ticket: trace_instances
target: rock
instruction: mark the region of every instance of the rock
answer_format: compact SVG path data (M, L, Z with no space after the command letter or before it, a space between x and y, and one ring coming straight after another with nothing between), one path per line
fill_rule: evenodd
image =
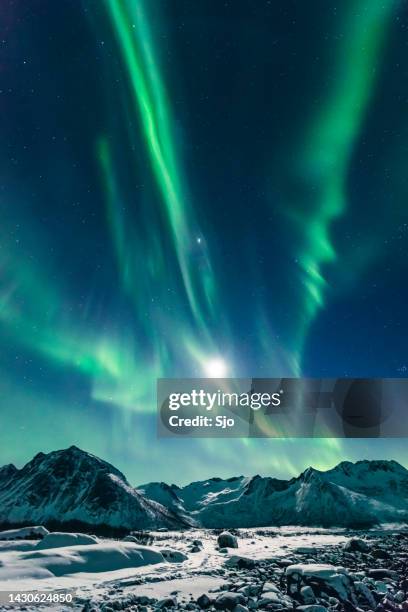
M177 563L182 562L188 559L187 555L186 555L180 551L168 548L169 549L163 549L160 551L166 561L173 563Z
M366 541L363 540L358 538L351 538L344 546L344 550L350 552L359 552L368 553L370 550L370 548Z
M281 604L282 600L282 597L278 594L274 592L271 591L267 593L262 593L261 599L259 600L258 605L260 607L265 607L272 604Z
M145 596L138 596L136 599L136 600L139 605L146 606L151 603L151 599L149 597Z
M315 596L313 590L310 586L303 586L300 590L300 596L304 604L314 604L315 602Z
M176 597L167 597L157 602L156 606L161 609L174 607L177 605L177 601Z
M376 606L376 601L370 589L369 589L367 585L360 581L356 581L358 582L354 582L354 587L357 593L358 594L362 596L370 606L373 610Z
M221 610L232 610L239 604L246 604L246 598L242 594L233 592L226 592L217 597L214 603L216 609Z
M247 607L240 604L237 604L233 610L233 612L248 612L248 608Z
M371 556L372 556L377 559L388 559L390 558L390 554L385 549L381 548L376 548L371 551Z
M303 605L296 608L297 611L310 612L327 612L327 608L326 607L321 605L314 604L312 605Z
M295 560L291 559L277 559L276 562L279 567L287 568L288 567L294 564L295 564Z
M220 534L219 534L217 539L218 545L221 548L238 548L238 542L236 537L229 532L225 531Z
M286 568L287 586L288 594L300 600L301 596L301 590L303 586L311 586L313 583L313 591L316 597L319 597L322 590L330 596L335 596L343 602L350 601L356 604L357 602L353 588L353 582L345 569L331 565L319 564L295 564Z
M253 569L257 565L257 561L253 559L236 555L232 555L224 564L229 567L236 567L239 569Z
M388 588L387 584L381 581L377 580L375 583L375 590L379 593L383 594L387 594L388 592Z
M261 585L253 584L246 584L248 585L244 585L237 590L237 592L239 592L248 597L257 595L262 591L262 587Z
M296 547L294 550L295 553L305 555L303 554L310 555L315 555L317 552L317 548L313 547L303 546L299 546L301 547Z
M131 535L127 535L127 536L123 538L123 541L128 542L132 542L137 544L139 543L136 537L135 537Z
M371 569L367 572L369 577L374 579L379 580L386 578L394 579L398 579L398 573L392 570L388 570L384 568L380 568L376 569Z
M402 603L405 599L405 595L403 591L401 590L399 590L395 595L395 601L398 603Z
M265 582L263 586L263 592L273 592L278 593L279 591L279 590L274 583L270 582Z
M264 591L260 597L258 603L258 607L263 608L268 608L277 609L288 608L293 609L293 602L291 598L283 594L279 591L271 591Z
M194 539L192 542L193 547L194 546L201 547L203 546L202 541L198 539Z
M202 550L199 546L195 546L195 545L189 550L193 553L196 553L201 551Z
M210 607L211 606L213 602L206 594L202 594L196 601L196 602L201 609L205 609Z

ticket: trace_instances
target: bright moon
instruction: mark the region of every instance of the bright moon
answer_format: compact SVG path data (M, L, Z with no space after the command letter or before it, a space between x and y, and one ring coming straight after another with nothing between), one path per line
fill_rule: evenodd
M223 359L219 358L215 358L205 363L204 367L207 377L212 378L222 378L226 376L227 372L227 365Z

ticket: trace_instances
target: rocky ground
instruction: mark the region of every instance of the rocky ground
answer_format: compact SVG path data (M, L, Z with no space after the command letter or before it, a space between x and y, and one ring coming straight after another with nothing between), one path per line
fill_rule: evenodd
M127 589L126 594L120 584L114 585L102 602L90 600L83 602L82 612L111 612L115 610L123 610L143 612L171 608L177 610L232 610L236 612L245 612L249 610L296 610L304 612L323 612L327 610L353 612L362 610L375 612L408 610L408 533L404 532L353 537L344 542L323 548L301 547L290 551L287 556L258 560L239 554L239 531L235 534L213 534L214 541L218 536L218 549L228 555L222 567L209 569L207 575L224 578L221 585L201 595L190 595L176 590L166 597L140 595ZM203 544L197 540L190 543L190 550L198 552ZM201 568L200 575L206 572Z

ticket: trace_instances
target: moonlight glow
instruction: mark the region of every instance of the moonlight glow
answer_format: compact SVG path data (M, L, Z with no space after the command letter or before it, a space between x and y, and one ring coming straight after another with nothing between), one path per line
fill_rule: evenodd
M208 361L205 365L205 373L208 378L222 378L228 376L228 368L226 362L221 358L215 358Z

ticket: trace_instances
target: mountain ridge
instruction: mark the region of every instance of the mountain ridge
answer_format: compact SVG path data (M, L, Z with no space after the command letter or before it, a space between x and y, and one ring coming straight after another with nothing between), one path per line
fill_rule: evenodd
M258 475L251 477L242 476L225 479L214 478L195 482L173 489L173 495L177 495L177 505L182 506L185 512L189 512L193 520L205 527L257 527L275 525L287 525L363 527L389 522L408 522L408 470L395 460L361 460L354 463L345 461L326 471L308 467L300 475L287 480ZM155 482L140 487L151 498L156 499Z
M196 526L210 528L255 527L287 525L360 527L392 522L408 523L408 470L394 460L362 460L355 462L344 461L325 471L310 467L297 476L287 480L257 475L251 477L237 476L224 479L217 477L191 483L182 487L164 482L154 482L136 487L131 486L122 472L107 462L74 446L65 449L37 454L21 470L10 464L0 467L0 524L22 524L47 523L68 524L75 521L93 528L103 525L116 529L182 529Z

